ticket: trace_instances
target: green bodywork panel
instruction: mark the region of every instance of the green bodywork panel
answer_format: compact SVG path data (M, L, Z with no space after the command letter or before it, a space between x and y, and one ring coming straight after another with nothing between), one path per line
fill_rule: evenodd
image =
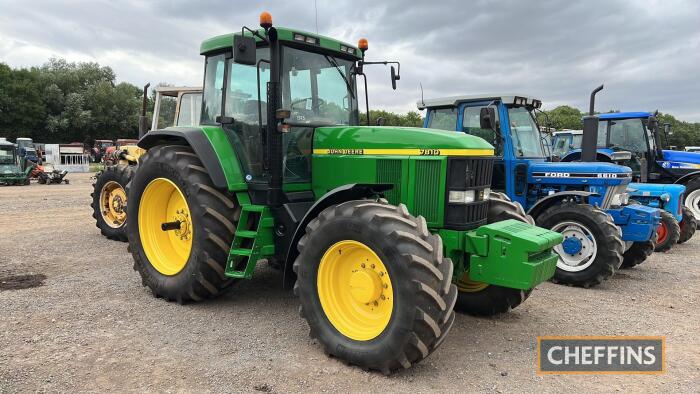
M467 134L419 128L355 126L351 127L324 127L316 129L314 136L312 163L312 189L317 199L336 187L352 183L393 184L393 189L386 192L385 196L391 204L404 203L412 214L424 216L429 227L439 228L443 226L447 167L447 156L457 154L468 156L490 156L494 148L484 140Z
M224 130L218 126L202 126L201 129L210 142L222 167L228 186L229 191L233 192L247 190L247 185L245 181L244 175L234 150Z
M409 127L377 126L337 126L333 127L318 127L314 133L314 149L404 149L408 148L429 149L483 149L494 150L493 146L483 139L464 133L458 133L441 130Z
M289 41L294 42L293 37L294 33L299 33L309 37L313 37L318 38L318 46L327 49L349 55L345 52L341 52L341 45L355 49L356 58L361 59L360 52L356 46L324 36L299 30L274 26L278 34L278 40L283 41ZM232 48L234 35L242 35L238 32L236 33L231 33L218 36L205 40L200 47L200 54L204 55L208 53ZM257 29L260 35L264 36L264 29ZM246 31L245 34L250 37L251 33ZM255 37L256 41L261 41L259 37Z
M476 231L468 233L466 249L470 251L469 272L470 279L496 285L525 290L530 289L552 277L555 271L558 257L551 249L563 241L563 237L560 233L537 227L511 219L479 227Z

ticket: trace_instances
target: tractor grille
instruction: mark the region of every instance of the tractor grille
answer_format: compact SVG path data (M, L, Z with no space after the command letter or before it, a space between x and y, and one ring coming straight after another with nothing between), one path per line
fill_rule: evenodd
M416 164L415 189L415 204L414 206L416 214L424 216L427 222L435 223L439 221L439 199L440 189L439 191L441 162L437 160L418 160Z
M449 157L447 167L447 192L445 198L445 216L444 223L446 228L460 230L470 230L487 223L488 207L489 201L479 197L486 188L490 188L494 161L493 157L464 158L460 157ZM449 203L449 190L458 191L474 191L476 196L475 201L470 203Z
M389 159L381 159L377 161L377 183L393 184L395 186L390 190L385 193L385 197L391 204L396 205L400 202L401 194L402 162L401 160Z

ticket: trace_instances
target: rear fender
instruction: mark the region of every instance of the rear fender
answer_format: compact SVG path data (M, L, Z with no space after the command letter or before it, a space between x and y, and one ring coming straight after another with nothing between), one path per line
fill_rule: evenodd
M697 172L693 172L686 174L679 178L674 181L674 184L681 184L685 185L693 179L700 177L700 171L695 171Z
M203 164L216 187L234 192L246 190L247 186L239 162L230 142L224 131L220 127L210 126L203 127L175 127L150 131L137 143L140 148L147 149L162 145L183 145L190 146Z

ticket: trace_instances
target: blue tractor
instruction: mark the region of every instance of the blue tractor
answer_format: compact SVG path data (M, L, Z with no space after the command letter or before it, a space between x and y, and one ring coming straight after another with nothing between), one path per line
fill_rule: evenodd
M656 206L664 210L656 251L667 251L675 242L683 243L689 240L695 232L700 213L700 153L667 150L663 150L658 121L655 114L648 112L601 113L597 141L597 160L627 165L633 170L633 180L637 182L630 185L630 197L645 205ZM552 144L554 155L559 157L562 161L575 161L580 159L582 131L566 131L555 134ZM665 124L664 137L668 135L670 124Z
M663 210L661 214L661 223L657 229L658 236L655 251L662 252L669 251L674 244L687 242L693 235L696 229L696 220L691 210L683 205L683 197L685 193L685 186L677 184L666 184L630 183L628 190L631 199L641 204L658 208ZM582 130L569 130L554 133L552 144L552 153L554 158L567 162L580 160ZM597 151L597 161L612 162L629 166L634 170L636 166L633 160L634 156L631 152L614 149L599 145Z
M565 241L555 249L559 256L554 282L585 287L595 286L610 278L619 267L632 267L644 261L653 251L660 214L658 209L639 205L629 205L626 190L632 178L632 170L628 167L602 162L580 163L552 163L546 154L533 111L541 106L541 101L525 95L507 94L448 97L417 102L419 109L427 109L424 126L467 133L484 138L496 148L497 158L491 185L493 190L503 192L514 201L522 205L540 226L563 233Z

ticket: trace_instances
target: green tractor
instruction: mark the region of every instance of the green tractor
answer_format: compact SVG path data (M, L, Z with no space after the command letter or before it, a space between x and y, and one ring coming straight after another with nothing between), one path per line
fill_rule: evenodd
M127 228L129 247L142 280L155 296L180 303L203 300L218 295L239 280L252 278L257 263L263 261L282 272L283 287L292 288L300 300L300 313L310 327L310 335L318 339L327 353L348 363L388 374L421 361L440 345L454 322L454 310L485 316L507 311L526 299L533 288L553 275L557 259L551 248L562 242L562 235L530 225L521 207L489 189L493 164L493 147L478 137L432 129L359 126L357 76L364 76L366 40L360 40L359 48L336 40L292 29L273 27L269 13L261 14L261 29L242 28L241 32L204 40L200 52L206 57L201 122L199 127L175 127L151 131L138 142L146 150L128 189ZM392 66L392 83L400 78Z
M25 160L18 156L16 145L5 140L0 140L0 185L30 185L30 180L29 175L34 167L31 161Z

